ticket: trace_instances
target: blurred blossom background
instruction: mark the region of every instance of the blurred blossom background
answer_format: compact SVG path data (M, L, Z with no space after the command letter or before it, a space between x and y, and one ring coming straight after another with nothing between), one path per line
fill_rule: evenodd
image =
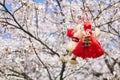
M120 78L120 0L0 0L0 80L119 80ZM77 58L79 63L75 65L69 63L65 63L61 61L61 57L66 51L66 46L70 40L66 35L67 29L76 27L76 23L78 19L78 16L85 16L86 14L92 22L93 30L98 27L101 31L101 35L97 39L101 44L104 50L104 55L98 58L94 59L87 59ZM86 10L89 11L85 14L83 14L82 10Z

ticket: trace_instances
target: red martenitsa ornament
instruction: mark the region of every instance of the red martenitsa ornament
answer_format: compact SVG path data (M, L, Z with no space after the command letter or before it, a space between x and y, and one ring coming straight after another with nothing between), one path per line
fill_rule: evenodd
M93 33L91 27L92 27L90 23L89 22L85 22L84 24L84 28L86 35L84 36L80 39L79 40L79 41L76 46L72 52L75 56L80 57L84 58L82 59L89 58L96 58L102 56L104 52L100 44L97 40L93 35Z
M80 24L79 23L75 29L72 29L74 28L68 29L67 34L68 37L72 38L72 41L68 44L66 49L71 53L72 53L73 57L71 58L70 63L75 64L77 63L76 58L76 57L80 57L84 59L89 58L96 58L101 56L105 53L104 52L100 44L97 40L96 37L100 35L100 31L97 27L94 32L93 30L92 32L92 26L90 22L84 22L84 25L83 26ZM62 60L65 61L65 59Z

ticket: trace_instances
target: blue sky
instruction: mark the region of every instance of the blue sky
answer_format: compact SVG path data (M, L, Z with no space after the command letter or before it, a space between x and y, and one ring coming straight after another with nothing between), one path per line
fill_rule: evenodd
M74 0L68 0L70 2Z
M12 9L11 4L7 4L6 6L9 11L13 10Z
M46 0L34 0L38 3L41 2L42 3L46 2L44 1Z

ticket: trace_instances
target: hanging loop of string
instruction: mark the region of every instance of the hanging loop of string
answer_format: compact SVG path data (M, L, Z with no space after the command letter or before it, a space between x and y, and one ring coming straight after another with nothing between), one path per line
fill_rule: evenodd
M81 23L87 22L91 22L87 15L88 10L82 9L81 7L82 15L83 16L79 16L77 17L78 19L76 23L77 25Z

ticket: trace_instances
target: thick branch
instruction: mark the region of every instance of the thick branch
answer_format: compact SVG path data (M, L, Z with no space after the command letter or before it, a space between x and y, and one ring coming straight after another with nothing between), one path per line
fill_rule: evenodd
M64 62L62 62L62 68L60 74L60 80L64 80L63 76L64 70L65 72L66 63Z
M114 71L114 67L117 62L117 59L115 59L111 57L105 52L107 56L109 56L113 61L111 64L108 59L105 59L105 62L107 66L110 71L111 74L115 74L113 73Z
M114 65L111 65L107 59L105 59L105 62L107 66L110 71L110 73L114 74L113 73L114 69Z

